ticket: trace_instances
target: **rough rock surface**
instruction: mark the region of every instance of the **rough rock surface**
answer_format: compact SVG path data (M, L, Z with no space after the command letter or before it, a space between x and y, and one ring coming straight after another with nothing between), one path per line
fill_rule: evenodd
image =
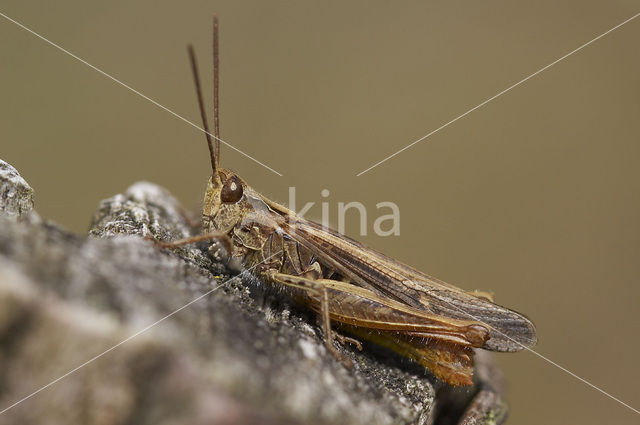
M14 167L0 159L0 213L13 216L28 212L32 210L34 202L33 197L33 190L25 180L20 175Z
M350 369L326 352L314 315L291 306L247 275L233 277L223 265L209 257L205 246L188 246L175 251L161 250L140 236L168 240L194 234L176 200L163 189L149 183L139 183L100 204L88 236L75 235L41 219L31 210L33 191L11 166L0 161L0 413L0 424L206 424L290 423L295 424L489 424L502 423L506 410L501 398L500 375L486 353L478 353L477 384L472 388L452 389L437 383L424 369L381 349L366 344L364 352L338 346L340 351L355 361Z

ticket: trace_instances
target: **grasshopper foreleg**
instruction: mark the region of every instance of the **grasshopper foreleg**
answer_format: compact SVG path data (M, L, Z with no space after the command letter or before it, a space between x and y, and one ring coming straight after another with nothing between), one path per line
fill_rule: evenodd
M152 237L146 236L144 239L152 241L157 246L161 248L167 248L171 249L194 243L210 240L217 240L221 242L223 246L227 251L227 253L231 253L232 248L231 241L227 234L222 232L213 232L205 234L176 240L169 242L162 242Z

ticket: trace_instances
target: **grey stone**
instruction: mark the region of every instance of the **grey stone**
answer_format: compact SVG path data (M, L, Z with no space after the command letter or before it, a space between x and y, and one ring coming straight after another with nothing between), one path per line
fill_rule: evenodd
M385 350L366 344L363 352L336 346L355 363L350 369L327 353L314 315L289 304L278 294L246 274L235 276L207 253L206 244L187 246L174 251L161 250L142 236L170 240L195 234L179 204L167 191L150 183L136 183L124 193L103 201L96 212L88 236L75 235L43 220L16 220L0 213L0 412L46 385L52 384L1 414L0 423L97 424L247 424L251 423L390 424L456 423L467 409L475 423L500 423L496 405L504 408L498 374L487 352L480 355L479 382L472 388L452 389L438 383L422 368ZM17 184L11 197L25 213L33 193L23 179L3 180Z
M15 168L6 162L0 159L0 212L6 215L15 216L19 216L27 213L32 210L34 203L33 198L34 192L27 182L23 179Z

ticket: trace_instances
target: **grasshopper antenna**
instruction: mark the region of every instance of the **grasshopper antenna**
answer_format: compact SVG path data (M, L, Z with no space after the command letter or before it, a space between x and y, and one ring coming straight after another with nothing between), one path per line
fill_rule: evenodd
M213 175L215 175L217 168L217 154L213 144L212 138L209 129L203 98L197 66L195 53L192 45L188 45L188 50L189 56L194 78L199 106L204 129L209 149ZM219 143L216 139L216 145L218 151L219 149Z
M219 47L218 24L218 19L215 14L213 17L213 59L214 63L213 72L213 88L214 110L214 125L215 147L216 170L219 166L220 154L220 139L219 116Z

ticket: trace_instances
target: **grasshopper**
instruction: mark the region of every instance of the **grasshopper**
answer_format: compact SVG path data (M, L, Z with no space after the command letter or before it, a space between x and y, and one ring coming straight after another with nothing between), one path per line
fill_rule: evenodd
M221 240L229 257L251 271L264 284L276 286L298 303L316 312L319 316L327 349L335 356L347 361L334 347L334 339L355 344L361 349L358 339L369 341L392 350L427 368L439 379L453 386L472 385L474 349L508 352L518 351L536 344L536 332L532 322L521 314L496 304L490 294L461 289L430 276L371 249L344 235L298 216L295 212L265 197L250 186L234 172L219 166L220 150L218 107L218 22L214 16L213 54L214 58L214 134L210 134L202 94L195 55L192 45L188 49L200 111L209 149L212 169L204 197L201 235L159 245L170 248L205 240ZM359 339L346 337L335 330L349 334Z

